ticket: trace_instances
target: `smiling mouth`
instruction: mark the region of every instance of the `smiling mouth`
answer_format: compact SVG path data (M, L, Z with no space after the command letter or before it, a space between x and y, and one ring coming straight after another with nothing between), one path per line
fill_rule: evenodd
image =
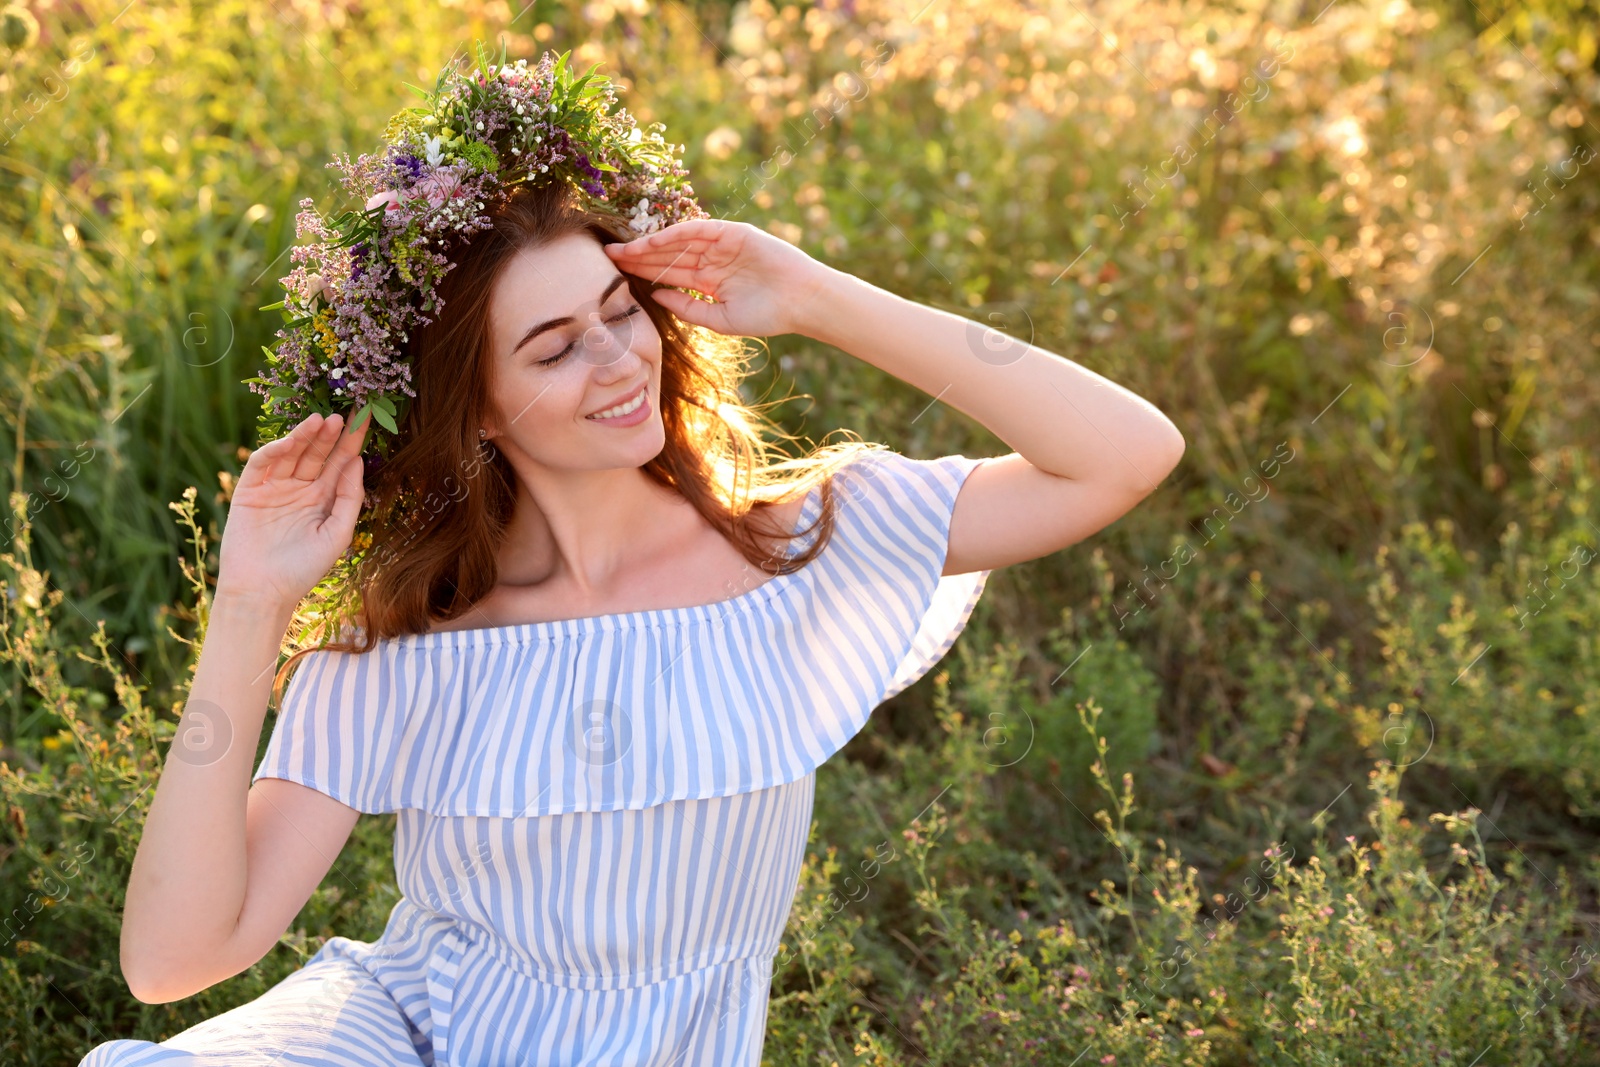
M587 419L598 421L609 418L626 416L636 410L646 400L648 381L641 384L635 392L630 394L629 398L616 405L598 412L587 415Z

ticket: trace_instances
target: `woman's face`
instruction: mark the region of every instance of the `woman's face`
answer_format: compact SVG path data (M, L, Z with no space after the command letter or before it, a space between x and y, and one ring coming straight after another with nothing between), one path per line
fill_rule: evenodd
M486 428L497 449L551 468L606 469L641 466L661 452L666 437L659 409L661 338L648 315L634 300L631 290L594 236L581 232L515 255L500 276L490 300L489 316L495 366L493 401L498 420Z

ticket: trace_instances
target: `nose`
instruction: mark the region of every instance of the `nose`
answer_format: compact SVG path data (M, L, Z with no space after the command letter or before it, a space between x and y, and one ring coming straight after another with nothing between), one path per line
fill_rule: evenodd
M591 324L583 333L580 340L582 357L587 362L596 367L609 367L622 363L630 374L634 369L627 359L634 347L636 315L622 317L614 323L601 322L597 315L592 317Z

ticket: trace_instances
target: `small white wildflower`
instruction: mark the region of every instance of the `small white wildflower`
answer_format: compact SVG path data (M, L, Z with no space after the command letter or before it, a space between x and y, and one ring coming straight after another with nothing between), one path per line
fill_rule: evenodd
M484 125L481 120L476 123L476 129L480 131L484 130Z
M330 377L336 380L341 380L345 372L345 368L335 368L330 372Z

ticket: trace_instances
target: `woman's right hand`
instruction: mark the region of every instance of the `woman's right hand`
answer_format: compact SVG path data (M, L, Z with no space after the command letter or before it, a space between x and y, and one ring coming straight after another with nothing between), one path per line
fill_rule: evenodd
M290 433L253 451L235 485L219 551L218 593L247 597L292 609L325 575L350 546L364 496L361 450L371 423L370 413L356 432L345 432L341 414L328 419L315 412L293 428Z

